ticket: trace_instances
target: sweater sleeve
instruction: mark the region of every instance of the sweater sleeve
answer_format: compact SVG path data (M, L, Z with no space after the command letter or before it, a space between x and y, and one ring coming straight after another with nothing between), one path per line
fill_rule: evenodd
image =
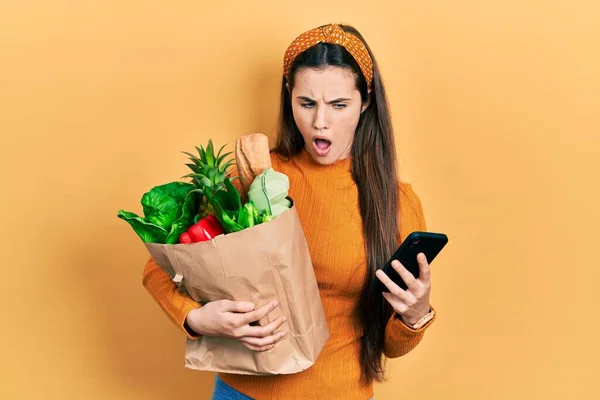
M417 330L411 328L402 321L400 315L394 312L386 325L385 336L384 355L389 358L394 358L402 356L414 349L421 341L425 331L432 323L435 318L423 327ZM422 207L420 200L412 188L409 184L404 183L400 185L400 219L401 241L413 231L426 231L426 224Z
M173 323L184 331L189 338L194 339L202 337L187 327L186 320L187 314L192 310L202 306L179 290L177 286L171 279L168 274L157 265L153 258L150 258L146 264L144 269L142 283L145 288Z
M142 283L145 288L173 323L185 332L188 337L192 339L197 339L201 337L190 329L185 322L188 313L192 310L201 307L201 304L195 301L191 298L180 291L176 284L170 279L169 275L165 272L156 264L155 260L151 257L146 264L143 273ZM275 169L279 166L279 158L274 152L270 155ZM233 177L238 175L236 165L232 165L228 171ZM233 181L234 186L240 191L242 190L240 182L237 179Z

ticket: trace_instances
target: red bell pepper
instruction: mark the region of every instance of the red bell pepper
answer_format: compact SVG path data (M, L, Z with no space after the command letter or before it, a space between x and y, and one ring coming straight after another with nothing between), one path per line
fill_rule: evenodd
M195 243L209 240L221 234L224 234L224 230L217 219L214 215L209 215L209 216L199 221L193 225L185 232L180 235L180 243Z

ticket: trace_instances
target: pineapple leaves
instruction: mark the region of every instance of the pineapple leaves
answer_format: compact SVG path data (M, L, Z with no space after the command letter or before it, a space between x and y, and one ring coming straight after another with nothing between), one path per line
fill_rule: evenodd
M231 165L232 165L236 162L233 160L228 161L225 165L223 165L222 169L223 171L227 171Z
M219 159L221 155L221 153L226 146L226 144L222 146L219 150L217 154L216 158ZM230 154L232 153L227 153Z
M143 241L147 243L178 244L182 235L192 225L209 215L214 214L226 233L236 232L270 220L273 216L257 207L255 202L242 203L240 193L232 182L240 178L230 170L235 164L234 152L224 152L226 145L221 146L217 153L211 139L206 146L194 146L198 154L182 151L190 160L184 165L192 171L182 177L191 180L187 182L174 182L154 187L142 196L143 217L124 210L118 211L118 217L126 221Z
M218 172L216 169L211 169L208 171L207 178L211 181L209 182L213 182L215 181L215 177Z
M223 183L225 178L225 174L221 172L219 172L215 175L214 182L217 184L221 184Z
M196 150L197 150L200 157L200 160L204 162L205 164L206 160L206 156L204 148L201 146L200 148L196 146L195 145Z
M192 171L197 172L198 172L197 169L197 165L195 164L190 164L188 163L184 165L188 166Z
M190 191L188 195L193 193L197 193L204 194L204 193L203 189L194 189Z
M210 166L214 166L215 161L214 150L212 140L209 140L207 148L205 153L206 159L206 164Z
M196 165L199 165L197 161L199 159L194 154L184 151L181 152L189 156L189 159L193 161Z
M205 177L201 179L200 178L199 184L202 186L211 186L212 181L211 180L210 178Z
M219 165L224 161L226 157L232 154L233 154L233 152L229 152L222 155L221 156L217 155L217 162L216 160L217 165Z
M201 174L195 173L192 173L185 175L181 178L191 178L195 186L200 187L208 186L212 186L212 180L209 178Z

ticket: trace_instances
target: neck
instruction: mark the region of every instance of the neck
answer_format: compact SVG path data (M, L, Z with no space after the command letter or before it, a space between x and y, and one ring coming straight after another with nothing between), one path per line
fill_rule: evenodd
M344 175L352 176L351 175L352 157L340 159L330 164L324 165L317 163L306 149L303 148L297 156L299 162L305 170L313 172L326 173L324 174L337 176Z

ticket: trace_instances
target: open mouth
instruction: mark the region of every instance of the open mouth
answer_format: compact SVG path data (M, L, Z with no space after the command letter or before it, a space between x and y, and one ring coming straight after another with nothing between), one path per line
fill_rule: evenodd
M331 145L331 141L327 139L321 138L316 138L314 139L313 140L313 144L315 151L316 152L318 156L323 156L327 155L330 149Z

